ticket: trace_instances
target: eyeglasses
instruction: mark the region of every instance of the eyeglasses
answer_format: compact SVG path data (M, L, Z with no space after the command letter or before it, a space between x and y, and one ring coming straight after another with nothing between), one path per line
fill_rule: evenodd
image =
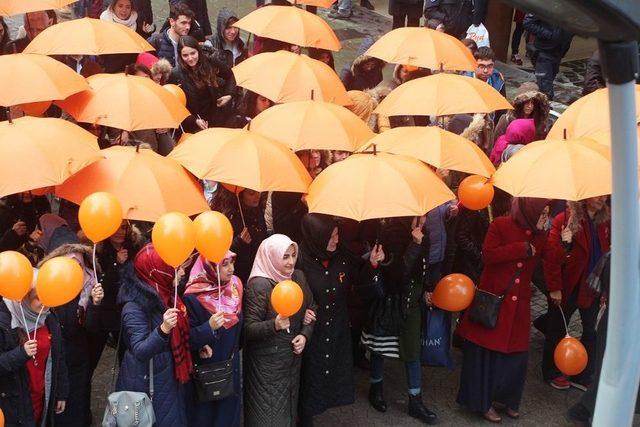
M489 64L478 64L478 69L487 70L493 69L495 66L495 64L493 63Z

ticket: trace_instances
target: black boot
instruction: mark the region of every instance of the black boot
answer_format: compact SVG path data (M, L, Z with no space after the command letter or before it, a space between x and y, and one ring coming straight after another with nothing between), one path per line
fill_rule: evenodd
M409 395L408 414L412 417L418 419L427 424L435 424L437 421L437 415L425 407L422 401L422 394L414 395Z
M375 10L375 9L374 5L369 1L371 0L361 0L360 5L365 8L371 10Z
M383 382L382 381L370 384L369 396L368 396L371 406L378 411L383 413L387 411L387 405L384 399L383 392Z

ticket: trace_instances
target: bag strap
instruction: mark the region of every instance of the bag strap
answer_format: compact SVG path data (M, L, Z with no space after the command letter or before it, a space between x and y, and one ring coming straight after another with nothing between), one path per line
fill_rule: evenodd
M119 351L121 343L123 326L121 322L119 330L114 361L111 371L112 375L111 374L111 379L108 395L115 391L115 382L116 370L119 358Z
M149 363L149 396L151 401L153 401L154 391L154 377L153 360L153 356L152 356Z
M505 297L509 292L514 285L521 274L523 270L523 268L518 268L512 277L509 285L505 290L500 296L501 299Z

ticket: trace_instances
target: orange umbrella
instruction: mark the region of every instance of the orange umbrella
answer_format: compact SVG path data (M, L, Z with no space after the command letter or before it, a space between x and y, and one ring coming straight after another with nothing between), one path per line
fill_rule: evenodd
M455 197L438 176L422 163L409 157L384 153L374 154L355 154L340 162L332 164L319 174L310 186L307 201L310 212L329 214L361 221L368 219L407 216L419 216Z
M585 136L589 136L595 132L600 131L610 131L609 98L608 89L604 88L593 92L581 98L569 106L556 122L548 134L547 138L551 139L574 138ZM640 122L640 85L636 85L636 121Z
M97 55L127 53L137 53L154 50L148 42L134 31L123 25L98 19L83 18L59 23L48 28L33 39L25 49L24 53L36 53L46 55Z
M234 26L259 36L290 43L298 46L318 48L334 51L338 51L342 48L340 42L334 32L324 19L319 16L297 7L283 6L271 6L256 9L235 23Z
M331 7L337 0L288 0L290 4L291 3L295 5L301 5L316 6L320 7L327 8Z
M177 161L199 178L221 182L261 192L266 191L285 191L305 193L312 180L304 166L294 153L283 144L243 129L211 128L194 134L177 146L168 156Z
M546 140L533 142L525 146L506 162L502 163L493 176L493 184L514 196L521 197L537 197L575 201L612 193L610 148L588 138L580 138L573 140Z
M375 135L359 117L344 107L330 103L318 101L299 101L274 106L264 111L254 118L249 124L251 131L264 136L284 143L295 151L313 149L338 150L352 152Z
M22 54L0 55L0 106L11 106L20 104L63 99L75 93L85 90L89 88L84 78L62 63L45 55Z
M16 193L60 184L70 176L102 157L94 135L67 121L55 118L44 118L24 117L11 121L0 122L0 197Z
M304 55L300 55L285 51L279 51L271 53L262 53L249 58L233 68L233 72L238 86L244 87L265 97L276 103L280 103L313 99L331 102L341 105L347 105L352 104L342 83L335 72L328 65Z
M377 151L410 156L429 164L438 168L454 170L482 176L489 177L495 172L495 168L484 152L474 143L453 133L444 130L438 127L400 127L391 129L376 136L358 151L370 150L371 145L375 145Z
M77 121L108 126L129 131L163 128L177 128L189 113L176 97L149 78L122 74L96 74L87 79L91 89L77 94L56 103L74 117Z
M105 191L114 195L121 204L127 219L149 221L154 222L164 213L176 211L189 215L194 215L209 209L200 184L174 160L159 155L151 150L134 147L114 146L101 151L105 158L84 169L56 188L56 194L79 205L86 196L99 191Z
M396 88L380 103L375 112L386 116L407 115L426 115L441 116L465 113L488 113L498 110L511 109L513 108L503 96L488 84L478 79L454 74L441 73L409 81Z
M442 32L426 28L403 27L392 30L384 35L367 50L366 55L378 58L390 63L409 65L437 70L475 71L477 65L476 61L467 47L458 39Z
M0 3L0 16L9 16L27 13L61 8L78 0L2 0Z

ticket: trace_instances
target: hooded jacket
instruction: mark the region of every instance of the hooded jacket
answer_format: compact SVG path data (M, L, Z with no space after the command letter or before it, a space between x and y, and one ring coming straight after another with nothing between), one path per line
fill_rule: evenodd
M233 51L229 50L224 35L224 31L231 19L239 20L238 14L228 8L224 7L219 11L216 24L216 33L206 38L205 46L212 48L212 53L218 60L230 67L236 65L248 57L245 48L245 44L239 34L234 43L236 49L242 54L234 61Z
M519 89L519 93L514 98L512 104L514 109L508 111L503 115L499 119L494 132L494 137L497 138L505 134L507 128L512 121L516 119L523 118L521 113L524 107L524 104L530 100L534 101L534 112L538 110L543 122L540 125L536 124L537 134L537 139L544 139L548 129L548 120L550 108L549 100L546 95L538 90L537 85L533 85L526 87L524 83Z
M374 44L374 39L369 36L362 41L356 53L356 57L350 67L345 67L341 72L341 79L347 90L365 90L375 88L383 79L382 70L384 66L384 61L371 57L364 53ZM373 70L366 72L363 68L364 64L371 60L376 61L376 65Z

